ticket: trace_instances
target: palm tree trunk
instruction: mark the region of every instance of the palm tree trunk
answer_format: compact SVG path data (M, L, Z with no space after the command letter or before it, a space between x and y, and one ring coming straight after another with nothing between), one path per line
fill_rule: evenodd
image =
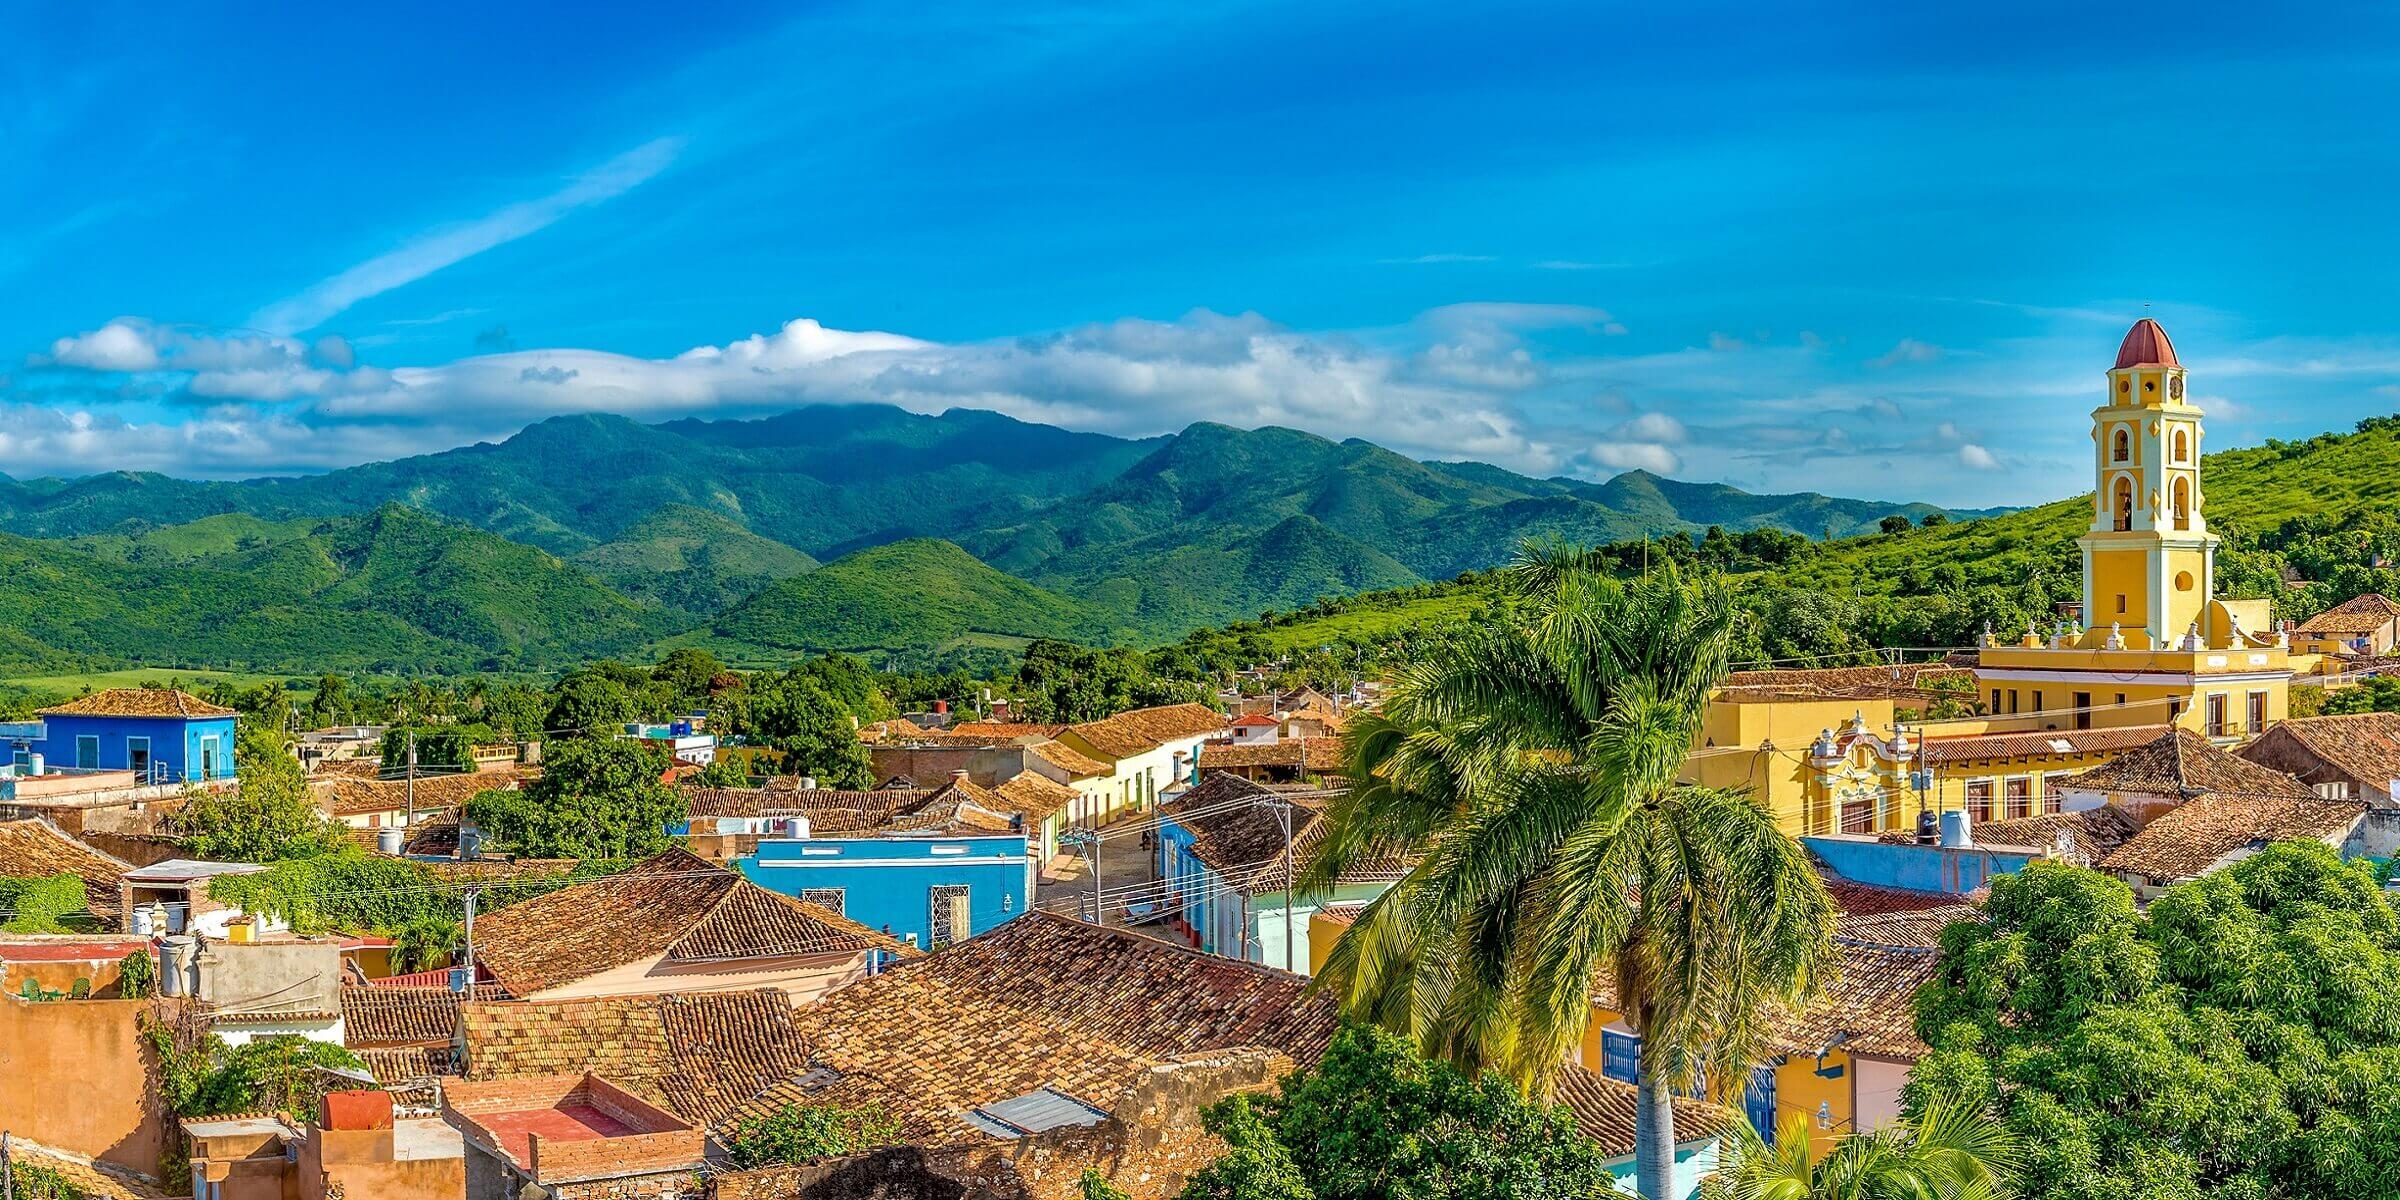
M1636 1122L1636 1181L1641 1195L1648 1200L1682 1200L1675 1183L1675 1151L1677 1143L1672 1106L1673 1091L1664 1078L1665 1072L1644 1070L1639 1077Z

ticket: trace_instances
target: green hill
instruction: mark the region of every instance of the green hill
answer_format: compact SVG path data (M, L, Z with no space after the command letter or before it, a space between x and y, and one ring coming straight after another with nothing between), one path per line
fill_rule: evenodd
M1589 543L1725 528L1853 529L1930 508L1813 495L1763 496L1633 473L1602 484L1527 477L1486 463L1421 463L1363 441L1199 423L1173 436L1136 441L1069 431L965 409L929 416L881 406L813 406L757 420L638 422L603 414L551 418L502 441L305 477L214 484L125 472L69 481L0 479L0 529L43 538L100 564L241 574L291 607L386 615L400 628L359 631L355 647L324 638L324 654L380 662L422 636L439 642L411 652L444 667L589 658L656 639L742 635L754 647L941 645L956 637L1071 632L1087 638L1152 639L1367 590L1445 579L1499 564L1529 535ZM319 647L305 632L268 636L283 609L262 602L256 630L146 639L103 633L0 639L0 654L117 658L129 652L222 655L304 669ZM912 551L879 560L894 577L865 581L856 568L803 587L817 561L929 540L951 544L955 558Z
M59 542L0 535L0 662L12 671L119 661L161 665L220 665L296 671L386 665L398 668L554 665L638 645L665 630L666 614L612 591L590 576L538 550L396 505L358 516L304 523L261 525L224 517L127 536Z
M1043 589L984 564L954 544L934 539L912 539L852 553L810 573L774 583L715 619L712 632L726 641L773 649L866 651L941 647L973 634L1111 641L1119 631L1104 613L1081 601Z
M728 516L674 503L628 526L614 540L575 554L571 561L628 595L695 613L711 613L724 609L773 582L806 573L820 565L813 557L784 544L752 533Z
M2077 598L2082 583L2076 539L2088 526L2094 497L2089 493L2032 508L1889 535L1878 533L1800 545L1788 560L1769 566L1734 562L1735 578L1755 611L1753 652L1761 657L1847 653L1874 646L1954 646L1967 644L1987 620L2002 629L2020 628L2028 617L2047 620L2053 603ZM2400 571L2377 563L2400 561L2400 417L2364 421L2356 432L2215 453L2204 458L2206 510L2211 529L2226 539L2218 560L2219 591L2224 595L2274 598L2279 616L2300 617L2368 589L2400 595ZM1490 579L1427 595L1421 589L1353 597L1325 611L1291 614L1253 630L1274 650L1335 644L1371 644L1472 619L1497 593ZM1655 486L1668 481L1634 479L1631 485L1667 495L1692 485ZM1682 553L1690 561L1704 561L1705 548Z

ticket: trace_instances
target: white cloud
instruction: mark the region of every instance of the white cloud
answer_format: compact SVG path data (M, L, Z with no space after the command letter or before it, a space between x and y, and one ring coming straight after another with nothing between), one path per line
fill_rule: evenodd
M1746 344L1742 339L1724 332L1712 331L1708 339L1708 348L1713 351L1722 352L1738 351L1744 348Z
M1589 459L1600 466L1618 471L1639 469L1662 475L1669 475L1681 470L1681 459L1671 448L1653 443L1608 441L1594 444L1588 451Z
M423 367L339 369L290 339L205 339L139 323L70 340L75 351L48 364L122 376L128 363L164 373L187 361L211 364L182 378L187 400L250 403L253 420L226 444L256 453L259 469L340 465L353 443L343 438L312 442L312 429L376 427L385 439L374 459L507 435L528 422L559 414L599 411L644 418L753 415L811 403L886 403L925 413L966 406L1082 429L1145 437L1207 419L1247 427L1282 424L1337 438L1362 437L1413 455L1479 458L1527 471L1558 471L1568 458L1528 432L1508 396L1542 379L1540 364L1518 344L1516 329L1602 321L1606 313L1567 306L1474 305L1429 313L1418 327L1442 338L1415 354L1284 329L1258 316L1196 312L1176 321L1121 320L1043 335L972 343L939 343L888 332L838 330L803 317L778 330L655 360L587 349L512 350ZM272 348L237 367L235 349ZM222 419L239 420L237 404Z
M1962 465L1975 470L1997 470L2001 465L1996 456L1984 447L1975 443L1965 443L1958 448L1958 459Z
M473 256L544 229L574 211L612 199L651 179L670 165L681 147L680 139L662 138L627 151L544 197L507 206L475 221L439 230L331 276L296 295L267 306L252 316L248 324L283 335L310 329L360 301L407 284Z
M1621 425L1614 431L1616 437L1629 440L1669 444L1680 444L1688 440L1688 431L1682 423L1665 413L1650 412L1644 413Z
M1869 366L1880 369L1906 364L1920 364L1932 362L1942 357L1945 352L1942 347L1912 338L1903 337L1890 351L1867 361Z
M155 369L159 364L157 349L144 329L130 321L112 321L91 333L56 339L48 358L62 365L105 371L134 372Z

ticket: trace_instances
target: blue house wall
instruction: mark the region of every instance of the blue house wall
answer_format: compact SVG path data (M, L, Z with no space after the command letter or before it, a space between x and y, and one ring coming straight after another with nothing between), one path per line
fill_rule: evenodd
M2034 859L2033 855L1978 846L1954 847L1886 843L1858 836L1819 836L1801 838L1803 844L1839 876L1852 882L1931 893L1961 895L1987 886L1996 875L2020 873Z
M135 767L135 750L147 744L152 779L165 783L234 778L235 717L231 716L191 717L133 717L86 715L48 715L41 718L45 734L16 756L20 764L34 752L44 756L47 768L123 770Z
M935 889L966 887L970 920L965 936L977 935L1026 912L1032 896L1035 866L1023 834L963 837L892 836L868 838L765 839L754 854L735 863L743 875L764 888L798 898L811 891L840 890L840 910L851 919L924 948L933 948Z

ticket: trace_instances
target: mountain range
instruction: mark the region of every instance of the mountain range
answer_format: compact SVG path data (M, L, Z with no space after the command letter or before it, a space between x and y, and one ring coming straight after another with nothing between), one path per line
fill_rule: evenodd
M1195 627L1496 565L1529 535L1600 543L1662 533L1772 526L1816 536L1850 536L1893 514L1921 519L1932 506L1805 494L1769 496L1631 472L1603 482L1525 476L1479 462L1420 462L1360 440L1337 442L1294 430L1197 424L1171 436L1126 440L961 409L930 416L879 406L815 406L754 420L684 420L652 425L600 414L550 418L502 441L301 477L211 483L136 472L0 483L0 670L127 662L272 670L534 668L676 644L708 644L741 659L813 650L923 651L1048 635L1120 643L1166 640Z

